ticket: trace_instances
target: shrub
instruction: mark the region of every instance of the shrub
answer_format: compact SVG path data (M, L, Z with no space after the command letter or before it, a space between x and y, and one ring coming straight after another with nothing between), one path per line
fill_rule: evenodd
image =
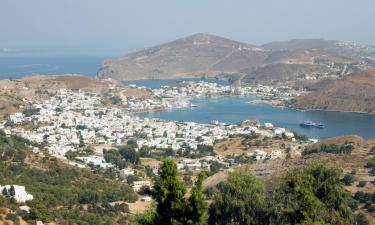
M358 187L365 187L367 183L367 181L361 181L358 183Z
M351 174L346 174L343 179L343 183L347 186L353 185L351 184L353 183L355 179L353 175Z
M308 148L303 151L303 155L308 155L321 152L329 153L334 154L349 154L353 151L354 147L353 145L349 144L340 145L332 144L323 144L318 147L312 148Z
M370 223L368 216L365 213L362 212L358 213L355 217L355 224L360 225L369 225Z

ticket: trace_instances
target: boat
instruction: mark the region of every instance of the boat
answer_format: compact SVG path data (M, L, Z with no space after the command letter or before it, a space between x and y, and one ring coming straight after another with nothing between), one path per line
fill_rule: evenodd
M300 123L300 126L305 127L312 127L319 128L323 129L325 126L325 125L321 123L317 123L312 121L304 121Z
M199 106L191 103L190 106L191 107L196 108L194 107L198 107Z
M213 120L212 119L211 124L216 125L220 124L219 123L219 121L217 120Z

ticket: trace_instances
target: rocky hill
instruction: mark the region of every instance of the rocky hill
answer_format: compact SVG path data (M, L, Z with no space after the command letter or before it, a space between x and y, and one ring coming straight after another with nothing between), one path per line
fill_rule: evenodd
M215 76L222 72L236 72L251 65L257 65L261 63L266 55L263 49L258 48L251 45L234 41L216 36L204 34L196 34L169 43L131 53L121 58L105 62L98 73L99 78L109 77L122 80L155 79L167 79L183 77L193 77L206 75L209 76Z
M172 42L130 53L120 58L106 61L98 72L98 78L112 78L120 80L165 79L200 77L231 77L244 83L263 83L285 81L294 81L300 79L318 79L335 76L342 76L358 70L364 70L375 65L375 49L369 47L329 40L315 39L305 39L282 42L275 42L259 46L239 42L208 34L195 34Z
M375 113L375 71L367 72L355 73L329 83L320 89L295 99L297 100L291 106L303 109L311 109L335 111L349 111L371 113Z
M302 49L306 50L313 49L320 49L329 48L335 45L337 41L332 40L314 39L295 39L282 42L284 41L278 42L274 42L268 43L262 46L263 47L274 50L278 51L287 50L295 50Z

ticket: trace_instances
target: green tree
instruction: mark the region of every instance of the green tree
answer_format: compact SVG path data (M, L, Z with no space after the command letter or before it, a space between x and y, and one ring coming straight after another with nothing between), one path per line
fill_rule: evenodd
M212 199L212 198L214 195L215 191L213 187L208 187L204 189L203 192L206 198L208 199Z
M99 195L95 192L91 191L88 191L78 195L78 202L81 204L94 204L94 205L98 203L99 199Z
M361 180L361 182L360 180L357 186L360 187L365 187L367 185L367 181L365 181Z
M353 174L346 174L343 179L344 184L347 186L353 185L351 184L354 182L355 178Z
M8 190L4 187L2 191L2 195L7 196L9 195Z
M143 213L141 214L137 214L135 217L132 222L133 225L151 225L155 224L153 223L155 218L156 208L154 204L152 204L150 208Z
M104 159L107 161L105 162L111 163L115 165L120 169L124 169L127 165L127 163L123 157L117 149L108 149L110 150L105 150L103 151Z
M15 196L16 192L15 194L15 189L13 185L12 184L9 190L9 195L11 196Z
M355 224L358 225L369 225L370 223L368 216L364 213L361 212L359 213L355 216Z
M140 159L139 155L135 150L133 147L129 146L123 146L119 148L120 155L121 154L125 160L133 164L138 164L140 163Z
M189 202L189 206L187 208L187 224L192 225L203 225L205 221L207 206L204 200L205 200L203 193L203 186L202 188L204 177L204 172L200 172L200 173L194 187L192 188L191 195L188 201Z
M79 147L84 147L85 144L84 141L83 137L80 131L78 132L79 142Z
M271 205L271 224L301 224L307 222L317 221L318 218L325 215L325 211L323 211L323 204L318 200L314 194L313 187L314 181L312 176L307 176L301 169L291 169L283 180L279 189L273 194L270 205Z
M230 173L227 180L218 185L219 190L214 197L214 201L211 205L209 211L209 224L218 224L222 225L229 224L248 224L250 225L267 224L267 220L266 201L264 193L264 188L262 184L255 176L244 169L240 169Z
M186 205L184 196L186 191L185 185L179 178L176 164L170 159L165 159L163 163L159 170L160 176L156 183L154 187L154 191L153 196L157 203L155 215L154 219L153 224L158 225L175 225L184 224L186 219L184 214Z
M197 151L198 151L202 154L207 155L211 154L213 151L213 147L208 145L200 144L198 144L197 147Z
M351 198L342 185L340 180L341 172L338 168L328 163L323 162L321 163L313 163L302 169L290 169L278 189L274 193L270 202L271 210L271 224L309 224L315 222L323 224L352 224L353 220L353 213L350 207Z
M186 174L183 178L184 181L187 186L189 187L193 185L193 180L192 182L191 176L187 175Z

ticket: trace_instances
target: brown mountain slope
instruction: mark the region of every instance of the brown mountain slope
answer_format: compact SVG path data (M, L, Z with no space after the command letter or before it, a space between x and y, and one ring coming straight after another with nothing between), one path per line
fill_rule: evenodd
M117 59L109 60L103 64L98 72L98 78L113 78L119 80L164 79L199 77L203 76L212 77L226 77L242 79L242 83L292 81L298 78L311 77L317 78L335 76L342 76L369 65L375 65L375 50L367 47L351 44L318 39L294 40L283 42L276 42L260 46L251 45L208 34L194 34L168 43L134 52Z
M275 63L273 64L269 64L259 68L253 69L255 68L248 69L241 71L247 74L242 80L242 82L247 83L268 83L293 80L297 78L302 78L307 74L316 73L320 73L322 74L331 72L327 66L322 65L306 64L291 64Z
M216 36L204 34L195 34L169 43L154 47L135 52L118 59L105 62L98 73L98 77L103 78L110 77L121 80L156 79L162 79L180 77L190 77L206 75L214 75L223 72L237 72L239 68L245 68L252 64L256 64L260 63L263 56L263 51L248 44L238 42ZM236 64L228 63L227 61L236 61Z
M375 70L370 72L356 73L330 83L319 90L297 98L295 103L292 106L303 109L313 109L335 111L349 111L358 112L375 113Z
M274 42L268 43L262 46L266 48L280 51L281 50L288 50L307 49L305 50L312 49L323 49L327 48L334 47L337 42L337 41L332 40L316 39L296 39L292 40L278 42Z

